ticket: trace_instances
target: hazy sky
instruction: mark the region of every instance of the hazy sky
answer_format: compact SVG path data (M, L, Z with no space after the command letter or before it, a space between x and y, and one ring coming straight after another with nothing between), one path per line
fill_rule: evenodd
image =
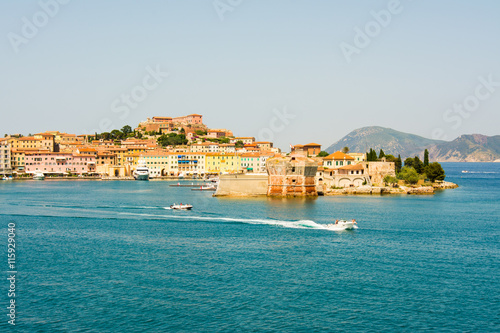
M332 1L196 0L174 1L68 1L59 0L25 1L5 0L0 2L1 62L1 102L0 133L34 133L47 130L57 130L76 134L99 132L129 124L133 127L150 116L178 116L194 113L203 114L205 123L211 127L232 129L236 136L254 136L262 140L272 139L282 149L291 144L317 142L326 147L356 128L373 125L383 126L428 137L453 139L461 134L479 133L489 135L500 135L500 1L410 1Z

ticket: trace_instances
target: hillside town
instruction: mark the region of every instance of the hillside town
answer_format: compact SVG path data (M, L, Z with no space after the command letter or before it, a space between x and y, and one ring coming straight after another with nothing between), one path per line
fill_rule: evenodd
M207 127L203 122L203 115L191 114L183 117L152 117L140 123L133 130L129 125L109 133L79 135L53 131L49 131L27 136L19 135L7 135L0 140L0 173L3 177L28 178L38 175L45 177L115 179L133 179L141 165L148 171L147 179L209 178L215 176L224 176L234 184L238 184L237 177L243 175L265 178L267 182L265 189L268 195L306 195L329 192L340 189L378 186L387 182L387 177L395 177L397 168L394 161L367 159L367 154L360 152L339 151L329 154L321 150L321 145L316 143L290 145L291 151L286 153L273 146L273 142L256 141L254 137L234 136L232 130Z

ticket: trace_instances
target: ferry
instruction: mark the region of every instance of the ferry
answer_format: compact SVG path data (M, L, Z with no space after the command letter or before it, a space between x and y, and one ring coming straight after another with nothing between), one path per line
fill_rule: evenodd
M133 174L135 180L149 180L149 170L144 160L139 160L138 163L138 165L136 169Z

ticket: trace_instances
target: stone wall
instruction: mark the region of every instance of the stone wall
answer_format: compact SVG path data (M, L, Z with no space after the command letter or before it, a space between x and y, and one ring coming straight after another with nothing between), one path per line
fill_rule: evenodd
M268 174L258 174L248 173L250 174L222 175L221 175L217 190L213 196L253 196L266 195L268 188Z
M315 182L315 177L318 165L314 160L304 157L291 155L291 156L267 159L267 168L269 176L269 184L267 194L269 196L314 196L318 195Z

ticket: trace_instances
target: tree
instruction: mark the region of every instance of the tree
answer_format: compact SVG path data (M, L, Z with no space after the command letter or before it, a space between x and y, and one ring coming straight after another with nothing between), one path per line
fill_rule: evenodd
M207 132L202 130L197 130L195 131L196 135L202 136L207 134Z
M418 156L415 156L413 164L413 166L417 172L417 173L422 174L424 171L424 167L423 163Z
M415 184L418 182L419 178L419 176L416 170L412 167L405 166L405 168L404 166L399 174L398 173L399 178L400 178L404 180L408 183L411 184Z
M390 184L395 184L399 181L398 180L397 178L390 175L386 175L383 180L385 182L383 183Z
M440 164L436 162L434 162L427 165L424 169L424 171L427 177L428 178L433 182L437 180L444 180L446 176L444 170Z
M342 151L345 155L346 154L350 151L349 147L345 146L346 147L343 147Z
M224 144L228 144L230 141L230 139L225 137L222 137L219 139L219 143Z
M329 155L329 153L325 151L320 151L320 153L318 153L317 157L325 157Z
M132 130L131 126L127 125L126 125L122 127L121 132L125 135L123 136L128 136L131 132L132 134Z
M424 157L423 166L426 167L429 165L429 153L427 149L425 149L424 153Z
M407 158L406 158L404 162L404 166L407 167L413 167L414 162L413 158L409 158L411 157Z
M396 173L399 173L401 171L402 165L402 160L400 155L398 155L398 157L396 161L395 162L395 169Z
M385 155L385 154L383 150L381 148L380 151L378 158L381 159L386 156Z
M243 148L244 146L244 144L242 140L239 140L235 142L235 148Z
M378 159L376 151L371 148L370 147L370 151L366 154L367 156L367 161L377 161Z
M184 134L168 133L170 134L164 134L160 136L157 140L157 143L163 147L168 146L184 145L188 143L188 141L185 136Z

